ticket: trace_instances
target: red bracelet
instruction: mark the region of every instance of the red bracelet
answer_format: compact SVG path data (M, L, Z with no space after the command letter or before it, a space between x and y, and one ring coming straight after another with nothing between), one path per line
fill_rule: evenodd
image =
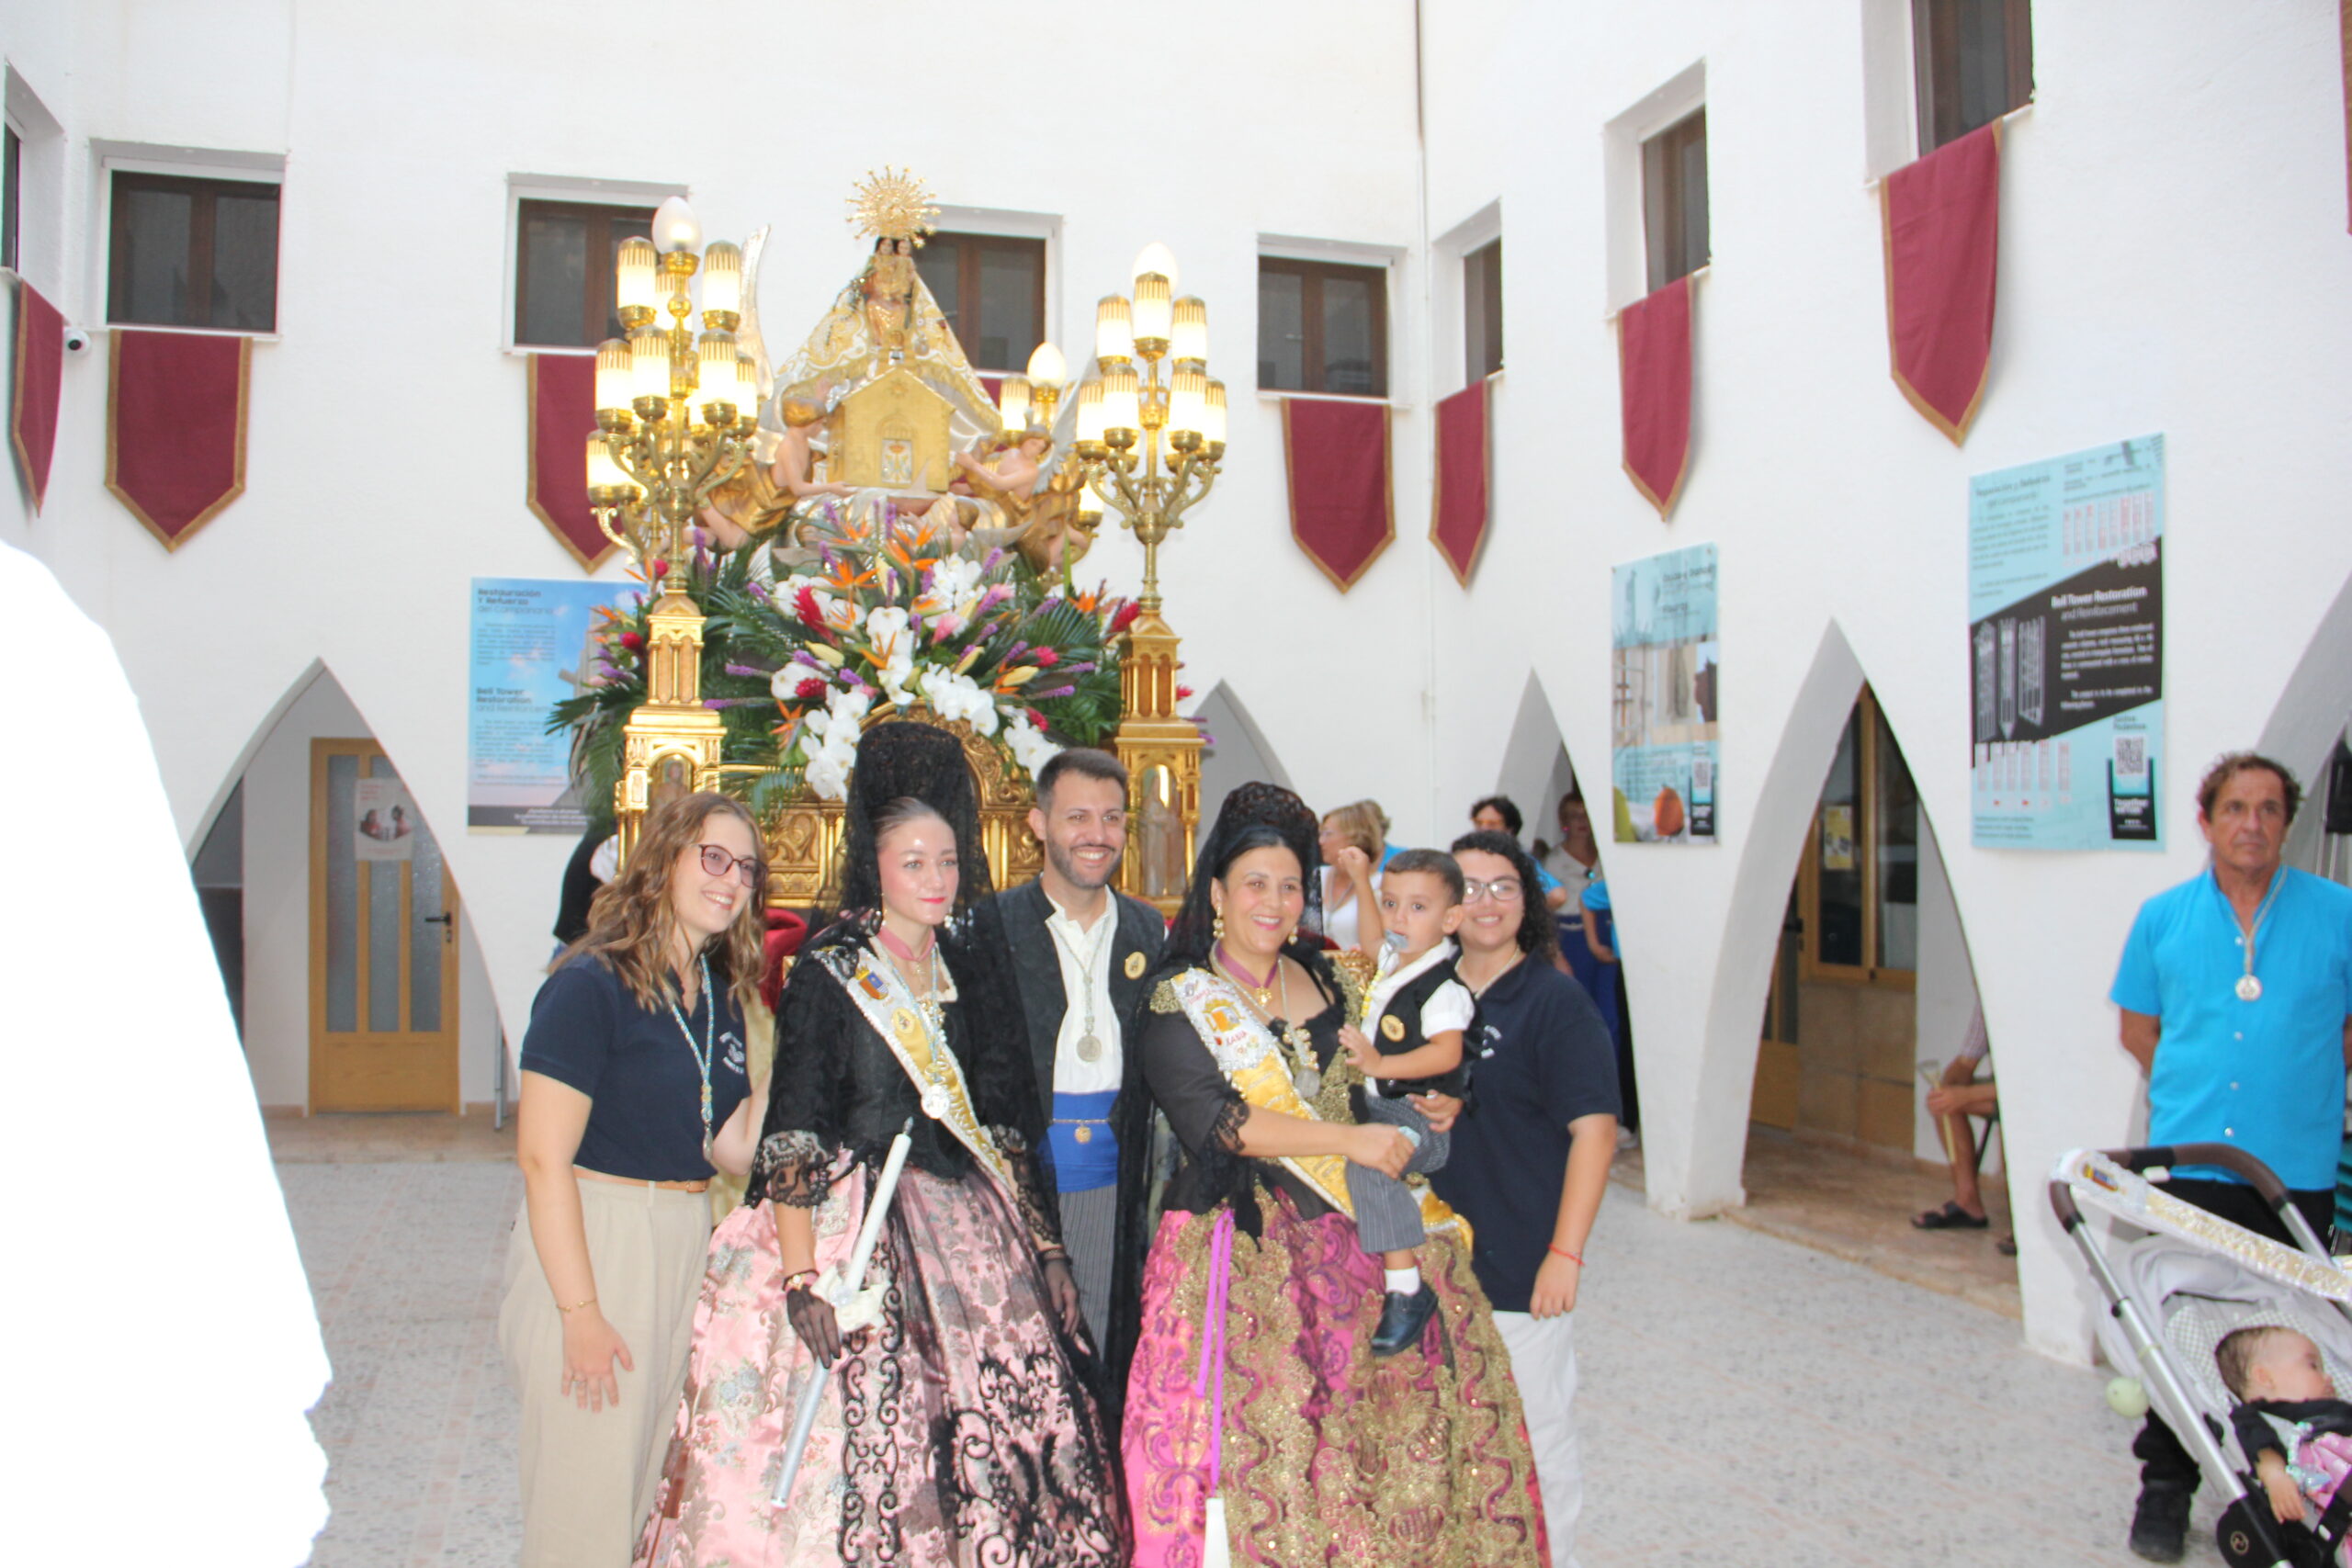
M1547 1244L1547 1251L1567 1259L1581 1267L1585 1261L1580 1256L1556 1246Z

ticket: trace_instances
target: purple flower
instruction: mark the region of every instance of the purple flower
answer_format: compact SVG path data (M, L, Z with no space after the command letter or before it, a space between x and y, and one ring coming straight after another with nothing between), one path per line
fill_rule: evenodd
M750 666L729 662L725 668L727 674L749 678L768 678L775 672L773 669Z
M1063 667L1064 673L1073 675L1095 671L1099 668L1096 663L1089 661L1070 664Z
M1045 691L1028 694L1031 700L1039 702L1070 696L1075 693L1075 686L1064 686Z
M982 562L982 575L993 572L1004 558L1004 550L1001 547L991 549Z

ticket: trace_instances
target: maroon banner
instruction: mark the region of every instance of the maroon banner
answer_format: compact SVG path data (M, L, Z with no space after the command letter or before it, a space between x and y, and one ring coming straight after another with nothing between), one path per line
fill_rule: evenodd
M1892 376L1908 401L1957 446L1963 441L1984 391L1994 323L1997 250L2000 125L1996 120L1893 173L1881 185Z
M1623 468L1634 486L1664 519L1670 513L1687 476L1691 423L1692 369L1692 308L1690 279L1686 275L1627 307L1619 315Z
M117 329L111 335L107 488L168 549L175 549L241 495L245 486L245 444L252 341L247 337Z
M1385 403L1290 398L1283 401L1285 457L1294 538L1342 593L1350 589L1395 537L1390 473L1389 410Z
M61 312L27 283L18 278L11 429L12 444L36 513L41 510L50 476L59 414L65 323Z
M530 356L527 378L529 418L526 450L527 478L526 504L586 571L594 572L616 545L602 532L589 506L585 464L586 438L595 432L594 389L595 360L593 355L542 354Z
M1482 379L1437 403L1435 423L1434 495L1430 538L1462 585L1466 588L1481 548L1488 519L1488 380Z

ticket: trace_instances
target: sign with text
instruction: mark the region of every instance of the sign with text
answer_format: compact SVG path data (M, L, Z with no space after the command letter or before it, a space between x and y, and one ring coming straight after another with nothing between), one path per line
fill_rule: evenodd
M1980 847L2044 849L2161 849L2164 438L2160 434L1973 478L1970 482L1969 597L1972 719L1972 842Z
M1615 567L1612 603L1612 773L1614 835L1616 841L1714 842L1716 838L1717 695L1719 670L1716 547L1706 544Z
M468 825L473 830L578 835L588 818L573 790L568 734L546 732L550 707L583 689L597 660L595 611L633 588L599 581L478 579L472 581L469 679Z

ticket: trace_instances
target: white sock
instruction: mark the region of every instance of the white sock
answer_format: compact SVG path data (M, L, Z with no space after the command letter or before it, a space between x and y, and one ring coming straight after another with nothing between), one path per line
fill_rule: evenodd
M1388 1292L1410 1295L1418 1293L1421 1286L1421 1278L1417 1265L1409 1265L1402 1269L1385 1269L1385 1287Z

